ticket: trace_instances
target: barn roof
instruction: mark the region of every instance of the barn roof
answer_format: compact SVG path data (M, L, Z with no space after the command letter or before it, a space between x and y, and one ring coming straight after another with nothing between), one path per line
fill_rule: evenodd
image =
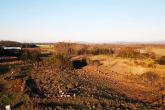
M11 49L21 50L21 47L4 47L5 50L10 50L8 49L13 50Z

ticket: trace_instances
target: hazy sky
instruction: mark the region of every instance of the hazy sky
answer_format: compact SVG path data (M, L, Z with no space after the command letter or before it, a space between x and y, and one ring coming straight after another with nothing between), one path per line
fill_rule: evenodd
M45 42L68 41L74 41L97 42L102 42L125 41L156 41L165 40L165 0L0 0L0 40L15 40L25 42Z

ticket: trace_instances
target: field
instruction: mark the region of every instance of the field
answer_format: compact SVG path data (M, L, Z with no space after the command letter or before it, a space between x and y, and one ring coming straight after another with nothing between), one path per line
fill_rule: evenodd
M54 45L48 44L44 44L46 45L37 45L38 47L42 49L42 51L46 51L53 52L54 50Z
M5 105L11 105L13 110L66 110L64 109L73 110L161 110L165 109L165 60L163 56L165 56L165 50L164 46L142 45L124 45L87 44L65 43L57 43L53 45L38 45L38 48L31 48L25 49L20 57L1 56L0 63L0 109L4 109Z
M165 48L152 48L152 51L159 56L164 56L165 54Z

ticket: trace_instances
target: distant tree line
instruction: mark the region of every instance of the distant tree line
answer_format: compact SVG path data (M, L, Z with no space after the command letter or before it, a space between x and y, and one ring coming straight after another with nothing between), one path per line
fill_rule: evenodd
M111 48L106 47L106 48L101 46L97 46L81 44L72 43L64 42L59 42L61 43L57 43L54 45L55 51L56 53L60 53L70 55L78 55L91 54L95 55L106 54L113 54L114 52L115 51Z
M137 52L135 48L130 48L132 47L128 48L130 47L126 48L122 48L117 51L116 54L118 57L131 58L153 58L154 59L155 58L155 54L150 52L146 53L140 53L138 50Z

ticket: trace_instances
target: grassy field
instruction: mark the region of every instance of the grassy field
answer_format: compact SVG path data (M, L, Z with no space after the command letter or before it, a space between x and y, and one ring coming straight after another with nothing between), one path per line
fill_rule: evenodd
M161 56L165 56L165 48L152 48L151 51L153 51L156 55Z
M46 45L37 45L38 47L42 49L42 51L45 51L54 52L54 45L50 45L46 44L48 45L44 44Z

